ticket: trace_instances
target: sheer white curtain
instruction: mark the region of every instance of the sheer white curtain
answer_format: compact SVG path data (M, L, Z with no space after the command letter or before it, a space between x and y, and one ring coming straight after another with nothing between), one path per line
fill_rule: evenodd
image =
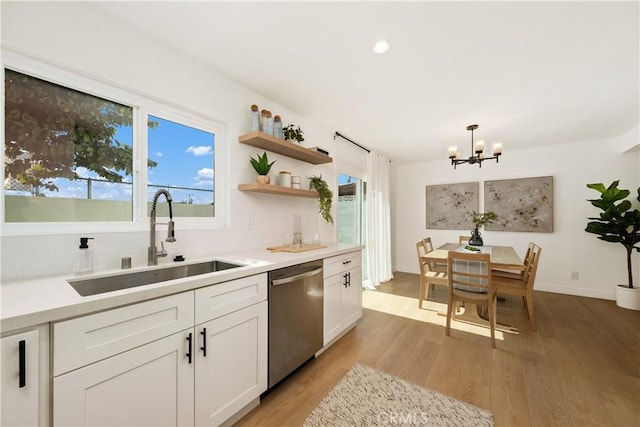
M367 214L366 233L367 251L369 259L367 263L368 269L368 278L364 283L364 288L373 289L381 283L392 279L391 248L391 242L390 229L391 225L390 214L390 160L378 152L370 151L367 161Z

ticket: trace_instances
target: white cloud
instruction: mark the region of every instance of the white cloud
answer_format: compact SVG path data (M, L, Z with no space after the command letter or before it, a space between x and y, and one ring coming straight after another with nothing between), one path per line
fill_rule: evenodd
M211 168L203 168L199 170L198 169L197 175L199 179L207 179L212 180L214 175L214 170Z
M212 146L191 146L187 148L186 152L194 154L196 156L202 156L212 154Z
M79 166L75 168L75 173L81 178L85 178L94 177L96 176L95 172L91 172L88 168Z
M214 170L211 168L203 168L197 171L197 176L194 180L194 185L201 186L205 186L212 187L213 185Z
M163 153L162 152L159 152L155 153L156 157L163 157Z

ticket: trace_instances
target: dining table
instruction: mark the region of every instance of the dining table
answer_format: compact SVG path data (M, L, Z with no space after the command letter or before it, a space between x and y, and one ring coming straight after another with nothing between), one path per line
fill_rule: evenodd
M476 247L482 253L489 253L492 267L494 269L522 271L525 267L523 262L513 247L507 246L488 245ZM474 252L464 249L467 245L456 243L445 243L436 249L420 257L429 262L440 264L446 264L449 250L471 253Z
M496 269L521 272L525 267L523 262L513 247L509 246L489 245L473 247L480 250L472 250L464 249L470 245L455 243L445 243L434 250L422 256L421 259L430 263L438 269L446 268L449 251L456 251L468 253L472 253L477 252L490 254L491 268ZM469 323L476 324L488 327L488 319L486 311L482 306L479 306L474 310L467 306L462 313L456 313L454 309L454 319ZM496 327L514 332L518 329L506 323L497 322ZM447 313L438 313L445 316Z

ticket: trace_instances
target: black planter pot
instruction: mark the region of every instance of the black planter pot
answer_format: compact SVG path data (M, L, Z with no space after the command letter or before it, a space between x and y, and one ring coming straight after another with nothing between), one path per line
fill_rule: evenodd
M481 236L481 234L477 227L471 232L471 237L469 241L469 245L476 246L483 246L483 240Z

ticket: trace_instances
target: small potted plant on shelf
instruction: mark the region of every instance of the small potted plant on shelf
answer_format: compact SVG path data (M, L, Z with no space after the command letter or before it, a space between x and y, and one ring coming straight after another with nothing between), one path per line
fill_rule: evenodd
M270 183L270 179L268 175L269 172L276 161L269 162L268 157L266 152L263 152L262 156L258 154L256 159L252 157L250 158L250 162L254 169L258 174L256 181L259 183L268 184Z
M283 137L284 135L284 140L292 142L296 140L299 144L304 141L303 132L298 125L296 128L292 123L282 128Z
M472 221L474 225L474 228L471 233L471 237L469 241L469 245L476 246L483 246L483 241L479 228L491 223L498 219L498 215L490 211L483 213L478 213L474 211L472 213Z
M630 194L629 190L616 188L620 181L616 180L607 188L601 183L587 184L587 187L600 193L600 199L587 199L591 204L602 211L598 217L590 217L584 231L598 235L598 239L609 242L622 244L625 248L627 261L627 273L628 281L627 285L617 285L616 290L616 302L618 306L635 310L640 310L640 286L633 287L632 262L631 256L634 249L640 253L640 209L636 208L632 210L632 202L626 199ZM640 186L636 200L640 203Z
M309 188L314 189L318 192L319 196L319 200L318 204L319 210L324 220L328 223L333 224L333 219L331 213L333 192L332 192L327 183L321 176L317 176L308 177L309 181Z

